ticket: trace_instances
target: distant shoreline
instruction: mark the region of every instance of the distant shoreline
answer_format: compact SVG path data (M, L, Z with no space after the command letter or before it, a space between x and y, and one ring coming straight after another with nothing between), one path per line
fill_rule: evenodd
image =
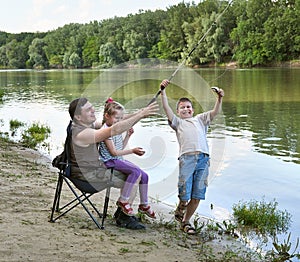
M236 61L232 61L228 63L221 64L217 64L193 65L184 65L193 69L210 68L220 68L241 69L252 69L259 68L257 69L269 68L300 68L300 60L290 60L292 61L288 61L277 63L272 63L265 65L260 65L249 67L240 67ZM56 71L62 70L66 70L65 68L53 68L41 69L13 68L8 68L0 67L0 71L11 71L9 70L18 71L23 71L32 70L39 71L58 70ZM68 68L67 70L97 70L95 69L102 70L111 69L112 68L91 67L87 68ZM123 68L134 68L139 66L137 66L132 64L128 64L128 66ZM176 62L173 62L173 67L175 67ZM126 63L122 63L122 65L124 65L128 62L124 62ZM157 66L153 66L154 69ZM146 59L150 59L152 58L148 58ZM168 66L165 67L168 68Z

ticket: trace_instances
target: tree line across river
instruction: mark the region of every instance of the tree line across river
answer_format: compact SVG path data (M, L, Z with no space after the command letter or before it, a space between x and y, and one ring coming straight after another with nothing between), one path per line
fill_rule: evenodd
M179 62L188 56L186 64L191 66L200 65L219 65L231 61L235 62L242 67L247 67L273 64L300 59L300 0L203 0L199 4L183 2L169 7L165 10L141 10L136 14L131 14L125 17L115 17L100 21L91 21L85 24L72 23L48 32L25 33L13 34L0 31L0 68L34 68L38 69L53 68L90 68L94 67L107 68L127 61L148 58L156 58ZM195 47L197 47L189 57L188 53ZM204 41L198 41L205 35Z

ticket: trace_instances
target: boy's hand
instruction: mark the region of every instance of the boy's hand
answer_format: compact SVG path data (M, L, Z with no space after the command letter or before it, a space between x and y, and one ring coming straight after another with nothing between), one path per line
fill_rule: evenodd
M224 97L225 94L223 89L219 89L221 90L218 92L219 97Z
M170 82L170 81L166 79L162 81L160 85L160 90L164 90L168 85Z
M223 97L224 96L224 92L223 89L216 87L211 87L211 88L219 97Z

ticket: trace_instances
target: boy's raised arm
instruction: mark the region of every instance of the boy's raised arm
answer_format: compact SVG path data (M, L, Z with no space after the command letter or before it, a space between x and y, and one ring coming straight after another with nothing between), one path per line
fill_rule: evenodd
M168 80L163 80L160 85L161 91L161 96L163 108L166 114L169 121L172 121L174 114L174 113L170 106L169 105L167 97L165 90L166 87L168 86L169 82Z
M211 118L212 120L220 111L222 106L222 102L224 94L224 93L223 89L219 89L217 93L218 96L214 107L210 112Z

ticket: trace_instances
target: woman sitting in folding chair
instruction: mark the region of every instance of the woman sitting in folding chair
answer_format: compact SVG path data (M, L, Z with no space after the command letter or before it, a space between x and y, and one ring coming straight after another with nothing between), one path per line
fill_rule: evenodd
M123 133L128 130L141 119L154 114L158 111L158 106L155 102L137 112L130 117L111 126L104 129L95 129L94 124L96 120L95 111L91 103L85 98L79 98L72 101L69 106L69 112L70 116L73 121L72 127L71 160L71 177L84 181L88 181L91 186L100 191L105 187L110 179L110 175L103 163L99 160L98 143L112 136ZM131 229L142 229L146 227L139 223L136 217L126 215L118 208L115 214L117 225ZM124 184L126 177L122 173L116 172L111 181L113 187L121 188Z

